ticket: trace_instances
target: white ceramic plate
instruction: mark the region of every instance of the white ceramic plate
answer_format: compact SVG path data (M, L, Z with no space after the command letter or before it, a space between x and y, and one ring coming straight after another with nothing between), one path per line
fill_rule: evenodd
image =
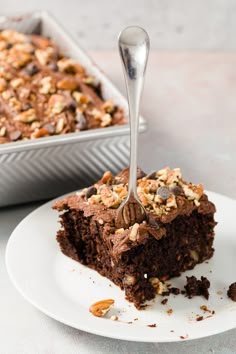
M178 341L203 337L222 332L236 327L236 303L227 298L227 290L229 285L236 280L235 268L236 250L236 239L235 235L236 225L236 201L220 195L208 192L209 197L217 206L217 213L216 218L219 224L216 229L215 248L215 255L209 262L196 266L194 270L187 272L183 275L170 281L172 285L182 288L186 282L186 275L205 276L211 281L210 297L208 301L202 297L196 297L190 300L182 295L168 297L167 305L160 304L164 297L158 296L145 310L137 311L133 305L124 300L124 293L112 283L92 270L85 267L61 254L55 237L58 227L58 215L56 211L51 210L52 201L43 205L27 216L14 230L7 245L6 258L8 272L14 284L19 291L30 303L49 316L61 322L81 330L103 336L127 340L147 342L163 342ZM96 318L88 310L91 303L108 298L115 299L115 305L106 318ZM214 315L199 308L205 304L210 311L215 311ZM114 314L120 318L115 322L109 318ZM203 320L199 321L195 319L203 315ZM156 323L156 328L148 326Z

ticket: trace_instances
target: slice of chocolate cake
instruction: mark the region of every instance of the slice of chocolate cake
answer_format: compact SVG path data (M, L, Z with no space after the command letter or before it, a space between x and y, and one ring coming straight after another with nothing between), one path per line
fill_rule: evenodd
M215 207L204 193L203 186L185 182L182 178L180 168L172 169L166 168L147 176L140 170L138 174L137 187L139 197L147 212L147 219L140 224L136 223L128 229L116 229L115 224L118 207L127 194L128 168L115 177L109 172L105 173L101 180L90 187L56 202L52 208L59 210L62 227L58 232L57 237L61 250L64 254L97 271L108 278L125 291L126 298L133 303L139 310L145 301L154 298L157 293L162 293L165 289L163 282L171 277L178 276L184 271L193 268L196 264L212 257L214 250L212 246L214 238L214 227L216 223L214 219Z

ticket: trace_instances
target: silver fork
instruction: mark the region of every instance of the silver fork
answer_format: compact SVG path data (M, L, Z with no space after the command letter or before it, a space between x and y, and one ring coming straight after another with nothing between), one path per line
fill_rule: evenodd
M116 222L116 227L121 228L127 228L135 223L141 223L146 217L146 212L138 197L137 192L137 150L138 136L139 114L140 101L142 92L150 44L149 43L149 37L145 30L137 26L126 27L120 34L118 41L120 55L123 66L123 70L125 78L129 107L130 135L130 164L129 173L128 194L126 198L119 208L117 213Z

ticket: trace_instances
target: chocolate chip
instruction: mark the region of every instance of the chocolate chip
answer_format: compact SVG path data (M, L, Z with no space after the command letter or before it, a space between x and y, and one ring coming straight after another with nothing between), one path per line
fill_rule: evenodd
M24 72L25 75L32 76L39 72L39 69L35 64L31 63L27 65L23 72Z
M48 68L54 72L57 72L59 69L57 63L52 63L54 62L48 64Z
M21 109L21 111L26 111L32 108L32 105L31 104L27 102L27 103L22 104Z
M157 179L156 172L157 171L154 171L152 172L145 177L148 179L154 180Z
M148 214L148 224L153 227L158 228L160 227L158 222L155 218L155 217L150 214L149 216Z
M170 188L170 191L175 195L180 195L183 191L181 187L179 186L174 186Z
M55 133L55 126L50 123L48 123L44 125L43 128L47 130L50 135L51 133L51 135Z
M17 130L12 132L9 134L10 139L13 141L15 141L19 139L22 135L21 131Z
M97 194L97 190L96 187L92 186L88 188L86 194L86 198L89 199L92 195L96 195Z
M66 108L74 112L75 112L76 108L77 108L77 104L75 100L73 99L71 99L66 106Z
M167 187L163 186L161 187L157 190L157 194L164 200L168 199L170 195L171 194L169 189Z
M13 46L14 45L10 42L8 42L6 46L7 51L8 50L12 48Z
M146 176L146 173L142 171L142 169L138 167L137 170L137 179L140 179Z
M86 130L88 128L87 123L86 117L85 116L82 112L78 112L76 116L76 118L75 118L78 123L77 122L76 128L78 128L80 130Z

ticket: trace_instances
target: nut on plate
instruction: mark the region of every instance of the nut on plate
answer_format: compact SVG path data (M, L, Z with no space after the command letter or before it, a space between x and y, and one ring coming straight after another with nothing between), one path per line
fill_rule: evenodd
M94 303L90 306L89 310L93 315L97 317L101 317L105 316L105 315L111 308L114 304L115 301L112 299L104 299L106 300L101 300Z

